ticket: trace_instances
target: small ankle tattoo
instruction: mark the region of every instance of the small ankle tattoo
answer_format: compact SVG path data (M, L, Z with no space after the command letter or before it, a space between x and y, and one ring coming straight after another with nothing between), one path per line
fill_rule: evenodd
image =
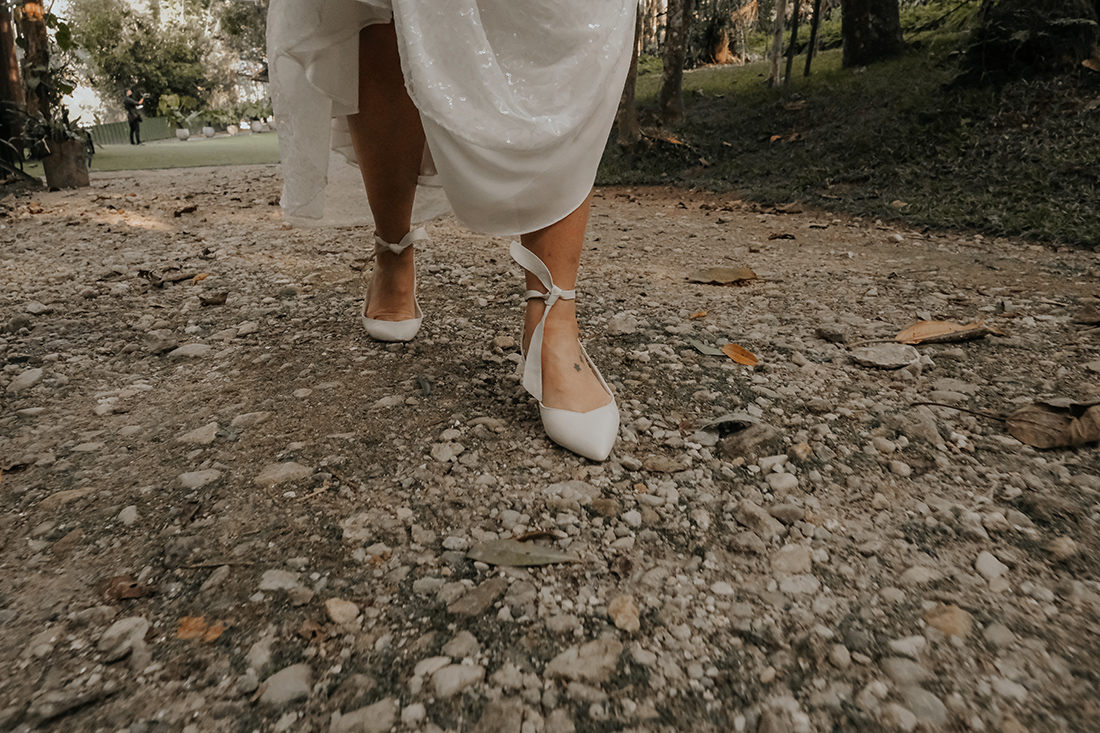
M580 372L582 371L581 367L579 364L575 363L574 366L575 371Z

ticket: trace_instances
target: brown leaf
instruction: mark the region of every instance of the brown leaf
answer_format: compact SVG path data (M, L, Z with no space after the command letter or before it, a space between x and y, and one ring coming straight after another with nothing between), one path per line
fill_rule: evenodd
M121 575L108 578L98 584L106 596L113 601L128 600L146 597L155 593L155 588L140 582L128 575Z
M1082 65L1091 70L1095 72L1100 72L1100 58L1091 58L1083 61Z
M759 359L753 354L744 348L734 344L727 344L721 347L721 351L736 363L749 366L753 366L759 363Z
M211 275L208 273L200 273L193 276L192 280L192 284L196 284L208 278Z
M754 271L746 267L732 268L714 267L696 271L686 277L689 282L724 285L733 284L743 284L759 278Z
M215 622L208 627L206 632L203 637L203 641L206 643L211 643L220 637L224 632L226 628L221 622Z
M708 312L704 310L700 310L690 316L689 319L698 319L705 318L708 314Z
M179 623L177 630L177 637L181 639L190 639L201 638L206 634L208 627L203 616L196 617L188 616L182 618Z
M1100 441L1100 403L1079 403L1067 401L1038 401L1014 411L1006 420L1008 433L1025 444L1040 449L1070 447Z
M313 620L305 620L297 630L298 635L310 642L323 642L327 637L325 630L319 623Z
M1003 332L990 327L979 321L964 325L948 321L939 321L931 320L918 322L904 329L896 335L895 340L903 344L947 343L979 339L992 333L1003 334Z
M227 300L228 294L227 290L222 292L218 292L212 293L208 296L200 296L200 302L202 306L224 305Z

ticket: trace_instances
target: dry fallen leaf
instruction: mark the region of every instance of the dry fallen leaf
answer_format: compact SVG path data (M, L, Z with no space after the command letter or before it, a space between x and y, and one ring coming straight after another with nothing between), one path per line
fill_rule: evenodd
M1100 402L1080 403L1064 400L1038 401L1014 411L1006 420L1009 434L1026 444L1039 449L1070 447L1100 441Z
M210 276L209 273L200 273L195 275L192 279L192 284L196 284L206 279Z
M726 355L735 362L744 365L753 366L759 363L759 359L749 351L735 344L726 344L721 348L721 352Z
M1096 72L1100 72L1100 58L1091 58L1083 61L1082 65L1091 70Z
M900 343L909 345L931 343L945 343L979 339L993 333L1001 334L1001 332L986 325L982 321L977 321L964 325L948 321L939 321L931 320L918 322L904 329L896 335L895 340Z
M323 642L327 639L327 634L324 628L316 621L311 619L303 622L297 631L298 635L310 642Z
M213 642L224 633L225 627L220 621L208 625L203 616L195 617L188 616L181 619L177 629L177 637L184 640L197 639L207 643Z
M516 540L505 539L480 543L470 548L467 554L468 558L492 565L522 567L574 562L579 561L576 556L555 548L520 542Z
M690 316L689 319L698 319L705 318L708 314L708 312L704 310L700 310Z
M689 282L724 285L733 284L740 285L758 279L757 275L752 269L745 267L733 268L713 267L694 272L686 277Z

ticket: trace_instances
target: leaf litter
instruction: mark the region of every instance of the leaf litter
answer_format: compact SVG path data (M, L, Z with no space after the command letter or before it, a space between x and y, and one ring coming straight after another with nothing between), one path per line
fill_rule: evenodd
M476 544L468 550L467 557L472 560L500 566L523 567L579 562L579 558L575 555L558 549L512 539L501 539Z
M750 268L746 267L731 268L719 267L712 267L693 272L686 277L689 282L720 285L745 285L750 282L759 279L758 275Z

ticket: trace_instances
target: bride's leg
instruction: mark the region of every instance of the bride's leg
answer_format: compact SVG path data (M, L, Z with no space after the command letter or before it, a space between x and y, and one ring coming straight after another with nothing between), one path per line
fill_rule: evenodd
M361 30L359 49L359 113L348 118L353 143L363 178L377 233L386 242L397 243L410 231L413 205L425 140L419 114L405 88L400 62L394 24L373 24ZM404 320L415 316L413 255L415 247L409 247L400 256L384 250L377 257L367 316L379 320Z
M586 412L609 403L612 399L588 365L580 349L575 300L560 299L555 303L545 325L542 355L543 404L550 407L577 412ZM546 264L556 285L563 290L572 290L575 285L588 217L590 197L579 208L555 224L521 237L521 243ZM546 307L541 299L528 300L524 332L525 348ZM545 290L535 275L526 272L526 287L530 290Z

